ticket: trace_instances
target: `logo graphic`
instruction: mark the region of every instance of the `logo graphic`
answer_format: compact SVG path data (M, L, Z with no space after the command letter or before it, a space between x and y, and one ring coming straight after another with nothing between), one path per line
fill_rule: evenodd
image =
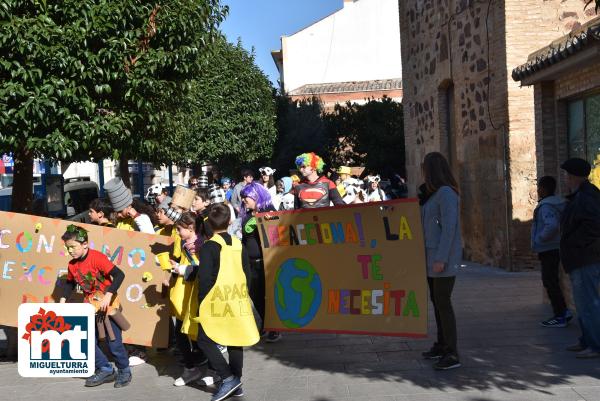
M89 377L94 373L95 349L95 311L93 306L89 304L64 304L48 303L44 304L30 303L20 304L18 311L19 351L18 369L21 376L26 377Z
M274 295L276 310L280 320L287 328L300 328L306 326L313 320L317 313L321 304L322 296L322 286L320 278L316 270L308 261L298 258L292 258L285 261L279 268L276 274L275 281Z

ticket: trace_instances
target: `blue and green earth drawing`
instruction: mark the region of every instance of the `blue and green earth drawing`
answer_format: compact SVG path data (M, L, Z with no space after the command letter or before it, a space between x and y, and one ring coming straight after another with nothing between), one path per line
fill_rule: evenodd
M320 278L316 270L308 261L298 258L292 258L287 260L279 267L275 278L274 295L276 310L280 320L287 328L300 328L309 324L315 317L319 309L322 298L322 286Z

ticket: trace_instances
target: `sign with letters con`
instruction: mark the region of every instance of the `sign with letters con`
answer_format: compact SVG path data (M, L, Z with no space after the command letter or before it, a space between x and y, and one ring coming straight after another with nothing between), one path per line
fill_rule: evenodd
M278 331L304 331L420 337L427 336L427 293L425 255L419 205L416 200L393 200L391 201L324 208L259 214L257 218L264 256L266 283L266 309L265 328Z
M17 326L18 308L21 303L47 303L58 302L63 294L63 285L70 257L61 238L67 226L74 222L0 211L0 305L0 325ZM132 326L123 335L123 342L158 347L166 347L168 342L168 322L169 316L168 299L162 296L162 272L155 255L169 251L172 241L170 237L77 223L88 231L89 247L102 252L126 274L118 293L123 310L122 314ZM82 301L82 296L75 294L72 302Z

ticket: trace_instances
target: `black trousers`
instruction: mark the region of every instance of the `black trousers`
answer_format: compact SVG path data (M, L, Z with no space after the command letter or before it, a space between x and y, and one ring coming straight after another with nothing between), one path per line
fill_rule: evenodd
M451 297L455 282L455 276L451 277L428 277L428 283L430 294L430 298L434 307L435 317L437 329L437 341L435 346L447 354L451 354L458 357L456 321L451 299Z
M554 316L560 317L564 316L567 307L560 284L559 274L560 258L559 249L539 253L538 257L541 263L542 281L552 305Z
M190 369L195 367L194 358L192 344L187 334L181 332L183 321L175 318L175 334L174 332L177 348L182 354L185 368ZM200 355L200 359L204 360L204 356Z
M202 352L205 354L209 361L209 363L219 376L223 379L225 379L233 375L239 378L242 378L243 360L243 347L231 346L227 346L229 357L229 363L227 361L215 342L208 337L204 331L201 325L198 325L198 334L197 343Z
M264 326L265 310L265 276L263 259L251 259L250 264L251 275L250 279L249 288L250 297L257 311L261 318L262 326L258 329L261 333Z

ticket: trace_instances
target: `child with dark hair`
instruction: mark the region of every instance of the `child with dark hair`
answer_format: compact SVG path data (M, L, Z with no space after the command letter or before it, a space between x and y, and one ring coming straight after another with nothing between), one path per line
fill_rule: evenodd
M232 396L239 397L243 396L242 383L243 347L257 344L259 336L248 292L247 277L249 277L249 262L247 252L240 241L226 232L229 225L231 212L227 205L220 203L211 206L208 215L208 222L214 232L214 236L200 247L200 266L198 270L198 296L199 306L197 321L200 323L198 327L198 345L222 380L210 401L220 401ZM217 345L222 344L228 346L229 363L225 358ZM230 300L218 295L224 293L225 288L229 288L232 294Z
M196 191L196 195L192 204L192 209L196 216L196 232L199 238L200 243L202 243L206 240L212 237L212 231L207 223L207 219L210 202L209 192L207 188L197 188Z
M551 303L554 316L540 323L545 327L565 327L572 318L572 313L568 310L560 284L559 274L560 258L559 248L560 244L560 222L562 213L566 205L566 199L555 195L556 181L552 176L544 176L539 179L537 187L539 202L534 211L533 222L531 232L531 242L532 250L537 253L541 264L542 281Z
M67 279L63 289L64 293L59 302L64 304L69 298L77 283L82 289L86 299L100 292L104 294L100 304L100 312L106 312L124 279L124 273L116 266L103 253L88 248L88 233L84 228L74 225L69 225L66 231L61 237L69 254L72 258L68 265ZM96 370L94 375L86 379L85 386L92 387L114 381L114 388L126 387L131 381L132 377L129 365L128 354L122 342L122 330L110 315L106 315L115 337L112 341L107 336L106 341L118 369L118 373L114 370L113 366L106 357L99 346L95 345L95 362ZM98 339L98 330L95 335Z
M241 209L243 206L241 200L240 194L243 187L250 183L254 181L254 173L249 169L243 169L242 172L242 179L233 189L230 201L234 208L235 212L239 214Z
M171 261L172 267L172 276L169 296L172 314L175 318L175 332L176 344L184 359L184 370L180 377L175 380L174 386L183 386L201 378L203 373L195 364L190 336L195 337L194 325L190 322L190 312L197 308L195 291L193 278L189 278L191 271L197 270L198 260L196 253L197 240L196 229L196 216L191 212L184 212L175 224L178 235L179 246L175 245L181 252L179 262ZM206 359L203 355L201 364L206 364Z
M89 209L89 216L92 224L96 224L105 227L116 228L112 221L113 210L111 204L106 200L102 198L96 198L90 202Z

